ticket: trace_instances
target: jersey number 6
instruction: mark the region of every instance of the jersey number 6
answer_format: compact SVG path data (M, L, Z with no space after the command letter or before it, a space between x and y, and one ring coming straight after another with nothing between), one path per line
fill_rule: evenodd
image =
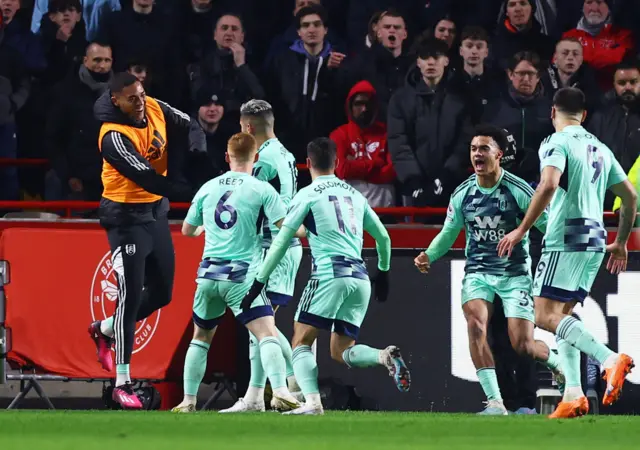
M216 223L220 228L225 230L229 229L234 226L237 220L237 211L230 205L225 205L225 203L233 192L234 191L227 191L220 199L216 205L215 218ZM222 220L222 213L228 212L230 216L226 222Z

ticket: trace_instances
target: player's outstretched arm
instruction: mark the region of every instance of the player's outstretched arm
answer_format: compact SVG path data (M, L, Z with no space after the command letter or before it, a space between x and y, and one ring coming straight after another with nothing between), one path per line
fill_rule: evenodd
M375 213L368 204L365 210L363 228L373 237L376 242L376 248L378 256L378 269L382 271L388 271L390 267L391 249L391 242L390 237L386 228L382 223L376 213Z
M298 229L295 233L295 237L300 238L306 238L306 229L303 224ZM284 219L285 218L281 219L277 222L275 224L278 228L282 228L282 225L284 221Z
M371 280L374 286L374 291L376 299L381 302L387 301L389 290L389 275L391 252L391 242L390 237L386 228L382 223L376 213L367 205L365 210L363 228L373 237L376 242L376 248L378 256L378 270L375 276Z
M444 255L449 251L457 238L462 228L463 222L460 201L460 197L454 193L450 201L447 211L447 215L442 229L432 241L427 249L419 254L415 259L414 263L420 272L427 274L431 264Z
M548 164L542 171L541 176L541 180L532 198L524 218L518 227L513 231L505 236L498 244L497 249L498 257L511 256L512 249L523 239L527 232L531 229L548 207L559 184L562 172L559 168Z
M190 186L186 184L168 180L167 177L157 173L146 159L140 153L136 151L132 142L125 136L121 133L114 131L110 131L103 137L101 146L103 159L119 172L123 176L129 179L148 192L165 197L171 197L175 199L187 199L191 200L193 196L193 190Z
M626 270L627 260L627 243L634 224L637 210L637 203L638 195L634 187L628 179L625 180L610 187L612 192L621 199L621 204L619 216L619 223L617 235L615 241L611 244L607 246L607 251L611 253L610 259L607 264L607 268L611 273L616 274Z
M203 192L206 192L205 189L201 189L196 194L188 211L182 226L182 235L190 237L196 237L201 235L204 230L203 223L203 212L202 208Z
M196 237L201 235L204 230L204 226L194 226L185 221L183 223L182 230L181 230L183 235L189 237Z

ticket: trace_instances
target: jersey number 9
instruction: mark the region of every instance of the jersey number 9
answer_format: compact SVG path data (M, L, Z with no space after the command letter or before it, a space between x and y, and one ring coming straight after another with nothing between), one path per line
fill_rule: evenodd
M591 167L595 169L595 171L591 183L594 184L598 179L602 172L603 168L604 161L602 156L598 150L598 148L590 144L587 149L588 153L588 160L590 163Z
M234 191L227 191L219 200L216 206L215 217L215 221L218 226L222 229L226 230L232 228L235 224L237 220L237 211L230 205L225 205L225 203L233 192ZM226 212L229 214L225 214L227 220L223 221L222 215Z

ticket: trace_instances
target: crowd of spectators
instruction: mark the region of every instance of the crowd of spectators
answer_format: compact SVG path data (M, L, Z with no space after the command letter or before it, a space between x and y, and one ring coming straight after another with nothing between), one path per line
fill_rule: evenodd
M399 205L442 206L469 169L468 145L474 124L489 122L508 130L510 147L505 154L504 167L535 185L539 173L537 150L541 141L553 132L549 111L553 94L562 87L575 86L585 91L589 106L586 128L609 146L627 172L640 154L640 0L156 0L0 0L0 158L46 158L51 162L45 176L33 176L35 171L0 165L0 200L24 198L99 200L101 160L97 145L100 124L93 116L93 103L105 90L114 72L128 71L139 78L148 93L194 116L191 134L169 129L170 175L198 186L227 169L223 157L228 137L237 131L240 105L252 98L266 99L274 106L278 138L303 163L306 143L317 136L328 136L336 142L339 154L337 174L366 195L373 207Z

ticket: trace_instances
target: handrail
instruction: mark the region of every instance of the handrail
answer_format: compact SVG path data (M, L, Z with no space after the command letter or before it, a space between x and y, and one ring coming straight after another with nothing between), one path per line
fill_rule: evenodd
M0 201L0 210L24 210L65 211L66 217L71 217L71 211L93 210L99 208L99 202L79 201ZM436 216L443 216L447 213L447 208L437 207L387 207L383 208L373 208L377 214L398 217L409 217L413 220L415 217ZM175 210L186 210L190 207L190 203L182 202L173 202L170 207ZM604 214L604 219L615 218L617 214L607 210Z

